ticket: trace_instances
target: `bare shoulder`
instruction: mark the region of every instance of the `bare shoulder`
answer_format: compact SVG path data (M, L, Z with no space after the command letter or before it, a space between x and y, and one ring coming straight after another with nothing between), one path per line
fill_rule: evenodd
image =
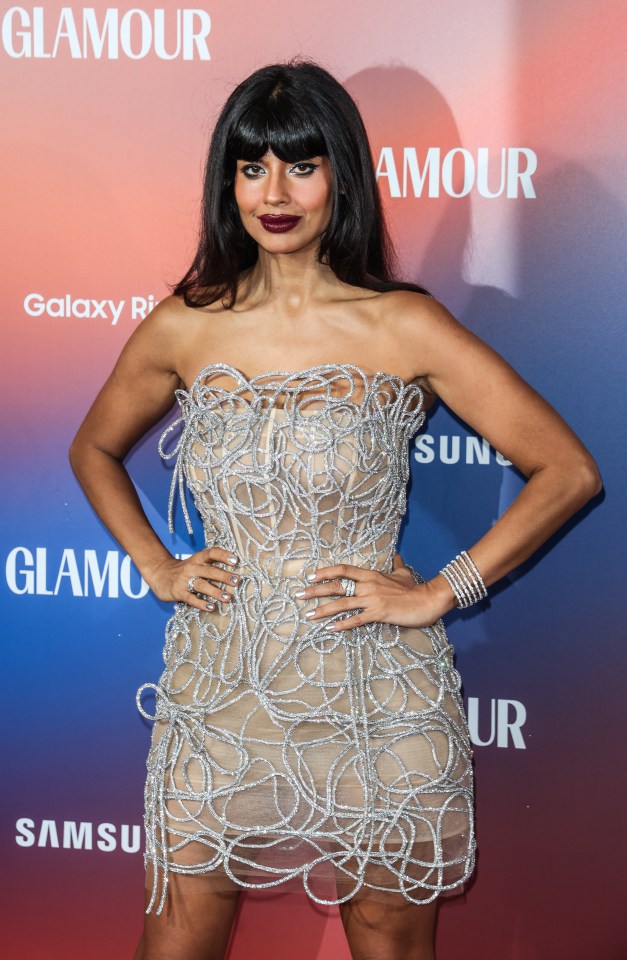
M175 339L194 312L191 308L187 307L181 296L168 295L159 302L138 326L137 331L141 331L144 336L157 337L167 339Z
M486 406L493 405L495 392L500 391L504 405L519 391L531 391L530 387L499 353L460 321L437 299L410 291L392 291L389 302L394 321L394 338L403 345L407 360L415 371L415 379L430 392L441 398L469 424L468 414L463 405L468 397L474 402L480 404L482 393L490 394Z
M196 325L200 322L197 311L187 306L181 296L168 295L162 299L134 330L123 351L127 356L158 370L171 373L179 373L182 359L190 350L186 347L193 339Z
M414 379L426 378L432 370L432 363L444 345L449 348L452 340L458 337L460 343L473 336L451 313L441 302L431 296L410 290L393 290L381 294L377 302L380 324L395 351L407 361L411 359Z
M442 303L433 297L416 291L406 290L391 290L382 294L380 298L382 311L388 319L388 323L393 323L401 336L424 337L432 334L440 325L455 325L462 326Z

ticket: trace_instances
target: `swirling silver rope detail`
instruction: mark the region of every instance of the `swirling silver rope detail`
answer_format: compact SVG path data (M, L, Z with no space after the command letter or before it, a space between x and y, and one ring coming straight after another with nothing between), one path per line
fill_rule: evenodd
M160 436L159 451L164 460L176 458L168 503L168 525L173 530L174 499L178 490L188 531L193 530L185 502L186 482L203 522L206 544L216 543L239 554L243 579L232 602L211 614L178 602L166 628L165 668L157 684L143 684L136 697L140 713L155 720L145 791L146 863L154 867L152 898L146 912L163 910L170 871L197 875L221 871L242 887L271 888L300 875L305 892L318 903L340 903L363 887L397 891L407 900L425 902L465 881L474 868L473 782L471 748L451 646L441 622L420 630L379 623L334 633L324 630L328 618L312 623L303 616L315 603L294 598L317 567L343 562L390 572L406 501L407 441L424 422L421 388L383 371L370 376L354 364L321 364L295 374L277 370L250 379L229 364L209 364L188 389L175 391L182 413ZM338 899L321 899L310 885L320 870L331 869L353 887ZM147 688L157 696L154 717L146 712L140 699ZM295 865L286 854L306 848L308 856ZM211 382L217 375L234 381L228 391ZM178 426L183 428L169 454L164 445ZM263 875L259 883L249 879L255 871Z

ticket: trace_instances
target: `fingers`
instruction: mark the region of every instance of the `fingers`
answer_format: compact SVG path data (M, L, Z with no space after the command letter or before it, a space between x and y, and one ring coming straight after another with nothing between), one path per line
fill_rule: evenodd
M242 578L232 570L224 570L211 564L191 563L181 570L181 575L185 577L185 586L191 577L195 577L196 581L203 580L209 581L214 579L218 584L214 589L221 593L226 589L231 589L239 583ZM202 584L199 586L195 586L194 590L203 590L207 584Z
M186 591L193 587L193 592L204 593L217 599L225 600L231 597L234 589L241 583L241 576L229 571L223 571L218 568L196 565L180 572Z
M204 548L196 553L193 557L206 561L220 561L228 565L233 566L238 563L238 557L230 551L216 545Z
M307 577L308 581L312 583L316 583L321 580L336 579L344 577L358 581L365 579L373 572L369 569L361 568L351 564L339 564L333 566L321 567Z
M328 596L339 597L334 601L324 604L305 613L305 618L311 621L325 618L342 612L364 608L364 599L361 595L358 599L355 595L349 596L344 595L344 587L336 580L331 582L318 583L299 592L294 595L304 602L310 599L315 599ZM356 625L352 620L342 620L340 629L344 629L346 624ZM359 622L362 623L368 622L372 618L367 617ZM327 625L330 630L331 625Z
M340 582L341 578L364 581L372 571L347 564L340 564L332 566L320 568L306 578L310 581L310 586L296 593L296 597L304 601L310 599L331 596L339 597L339 599L310 611L305 614L306 619L314 620L334 615L338 613L363 607L363 597L357 599L354 594L349 597L345 595L345 586ZM342 626L349 621L342 620Z
M331 631L341 631L364 625L373 622L373 617L364 612L356 612L353 616L345 618L340 621L335 621L331 623L325 624L325 629Z
M332 581L315 584L315 587L309 587L296 593L295 596L300 599L306 599L314 597L341 596L345 595L344 587L336 580Z
M177 599L183 600L187 605L204 610L215 610L217 603L231 603L234 597L234 592L241 583L242 577L232 569L223 569L214 565L218 561L231 568L239 562L237 556L224 548L214 545L201 550L182 563L176 587Z
M237 575L233 569L223 569L214 565L218 561L231 568L238 564L238 557L229 551L217 545L213 545L195 553L189 560L191 566L188 576L197 576L209 580L216 581L220 584L238 584L241 578Z
M395 602L407 592L404 573L410 577L413 589L413 579L401 561L390 575L367 568L360 568L346 563L318 569L310 578L310 585L305 589L297 592L295 596L304 602L333 595L337 599L322 604L304 614L305 618L311 621L327 619L341 613L345 614L353 612L351 616L345 616L339 621L325 624L325 629L341 631L376 621L387 622L391 597ZM351 595L346 594L341 578L353 581L355 588Z
M364 614L364 597L342 597L342 599L323 604L314 610L308 610L305 615L306 619L311 621L322 620L340 613L350 610L360 610L359 614L354 615L361 618L358 623L368 623L372 620L372 616ZM348 617L337 624L325 624L327 629L335 629L344 630L348 626L357 626L357 621L352 617Z

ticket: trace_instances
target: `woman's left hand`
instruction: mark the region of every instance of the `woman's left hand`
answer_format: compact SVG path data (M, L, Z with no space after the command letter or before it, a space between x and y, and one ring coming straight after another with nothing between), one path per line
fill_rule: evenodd
M298 597L304 601L316 597L334 596L339 598L319 606L315 609L304 615L313 622L347 611L360 609L350 617L326 625L328 630L343 630L374 622L382 622L409 627L431 626L455 605L452 593L445 583L443 589L433 581L417 584L398 554L394 557L394 568L392 574L347 564L322 567L315 571L312 582ZM355 590L352 596L337 596L344 593L344 587L338 583L341 577L355 581Z

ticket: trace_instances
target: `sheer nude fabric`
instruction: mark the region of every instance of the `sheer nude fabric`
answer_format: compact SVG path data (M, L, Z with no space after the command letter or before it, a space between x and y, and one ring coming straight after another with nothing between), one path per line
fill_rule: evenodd
M206 613L179 602L166 628L165 668L157 684L140 687L138 705L147 688L155 692L155 718L145 791L146 863L152 887L150 910L163 908L170 871L208 878L215 887L299 889L318 902L339 902L365 890L424 903L464 882L473 870L475 853L472 755L453 651L441 621L423 630L378 622L334 633L325 630L328 617L312 623L303 615L317 604L294 597L316 568L342 562L390 573L404 510L409 472L407 442L424 422L421 387L384 372L369 375L353 364L318 365L296 374L279 371L250 378L226 363L204 367L189 390L176 391L182 414L160 437L161 456L176 459L168 513L172 529L175 493L187 483L203 522L206 545L217 544L237 553L242 580L233 601ZM182 430L173 450L165 447L176 429Z

